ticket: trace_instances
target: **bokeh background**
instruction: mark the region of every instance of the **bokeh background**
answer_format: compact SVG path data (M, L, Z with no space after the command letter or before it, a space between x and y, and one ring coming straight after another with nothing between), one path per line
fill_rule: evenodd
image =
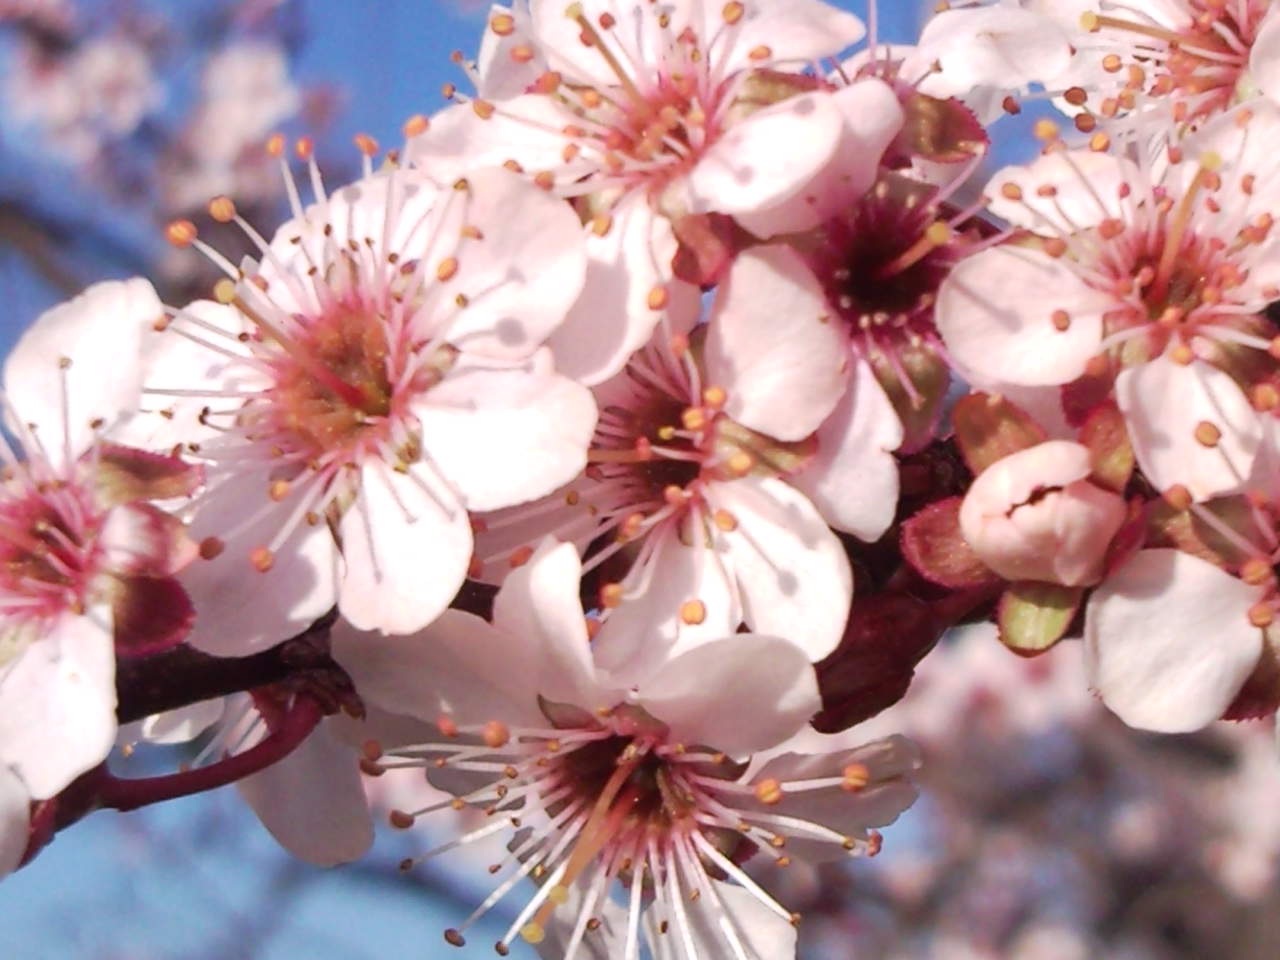
M1226 725L1187 737L1153 737L1130 732L1103 712L1086 690L1078 643L1067 642L1036 662L1012 657L981 627L959 631L926 659L906 700L867 724L867 737L901 730L919 740L926 754L923 798L887 835L881 857L817 872L796 866L769 881L784 903L802 913L802 957L838 960L1013 958L1021 960L1268 958L1280 957L1280 893L1274 880L1280 840L1280 769L1270 723ZM359 168L351 136L362 131L393 147L405 117L442 107L441 84L463 79L449 53L475 50L486 12L480 3L404 0L0 0L0 355L39 312L100 278L147 274L173 304L207 291L210 276L194 253L171 251L161 237L166 221L200 211L210 196L226 192L267 234L283 215L282 183L261 145L271 131L314 136L326 177L339 184ZM486 892L485 851L458 852L402 875L396 865L457 825L444 821L409 834L384 831L366 861L329 872L311 868L282 853L231 789L131 814L99 813L58 837L31 865L0 884L0 960L383 960L488 957L511 915L498 910L461 951L446 946L440 933L466 915ZM881 37L909 43L928 3L881 0ZM1032 110L996 126L996 156L1009 161L1028 154ZM145 749L112 762L134 775L171 769L187 755L180 750ZM417 782L388 776L369 785L379 807L412 806ZM226 235L214 243L232 252L240 240ZM865 2L841 3L865 16Z

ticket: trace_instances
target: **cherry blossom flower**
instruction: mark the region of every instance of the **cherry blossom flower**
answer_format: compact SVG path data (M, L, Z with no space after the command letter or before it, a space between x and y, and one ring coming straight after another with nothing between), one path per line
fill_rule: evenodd
M596 411L589 391L556 373L543 342L563 317L581 287L585 259L578 224L567 207L507 170L482 171L443 188L417 172L389 169L325 195L313 165L317 202L282 226L269 245L220 197L210 207L216 218L239 223L260 246L261 259L238 270L201 242L186 221L170 227L171 240L198 245L230 274L217 287L218 303L201 302L177 312L154 351L147 382L151 414L140 429L150 443L184 443L208 465L208 488L195 508L191 524L209 560L193 567L186 582L203 606L191 643L215 654L259 649L300 631L334 604L360 628L410 632L429 622L448 604L464 580L473 548L467 510L492 510L541 496L582 470Z
M0 767L8 766L36 799L48 798L107 755L116 734L115 656L145 654L179 643L191 625L191 604L173 577L196 553L180 522L147 501L154 499L174 500L190 492L199 481L198 472L175 458L144 453L114 444L118 424L133 413L140 398L143 333L164 314L158 299L146 280L95 284L82 295L43 314L19 341L5 362L3 406L7 428L18 441L22 456L0 435L0 733Z
M478 574L493 581L528 557L546 532L577 542L587 553L586 571L597 576L600 617L608 634L634 637L643 656L660 659L691 643L731 633L743 620L754 630L788 638L816 662L837 646L848 615L853 583L845 552L819 509L802 490L834 488L867 472L868 502L876 483L863 443L878 440L877 424L839 422L830 429L831 448L824 448L823 421L832 413L847 380L836 334L808 304L787 299L788 287L762 282L733 296L773 296L768 326L729 325L718 305L709 325L663 337L664 323L651 343L633 356L622 373L595 390L601 414L584 475L546 500L479 518ZM878 499L868 509L885 507Z
M1261 311L1278 294L1272 208L1277 181L1268 146L1280 128L1280 110L1262 100L1223 116L1180 145L1164 171L1100 153L1062 150L1058 144L1029 167L1001 170L991 183L992 210L1034 234L981 252L959 263L942 285L936 323L953 358L980 378L1026 386L1072 385L1065 396L1078 407L1105 399L1110 388L1126 418L1141 468L1161 491L1181 484L1198 500L1241 488L1252 472L1264 429L1257 410L1273 405L1265 385L1275 331Z
M858 18L816 0L738 0L722 5L655 4L598 0L565 6L557 0L531 0L527 7L497 8L489 22L490 41L475 77L481 97L442 112L407 146L410 162L461 169L476 163L508 163L564 197L579 197L592 261L583 298L552 341L560 367L585 383L598 383L620 370L629 354L644 344L667 307L696 297L694 286L677 278L672 265L682 224L703 234L709 229L701 216L759 213L792 201L846 141L846 119L864 106L859 91L818 91L816 77L787 72L843 50L863 37L864 27Z
M1090 451L1080 444L1057 440L1045 442L1003 458L982 472L972 484L959 511L960 528L967 542L987 566L1008 581L1035 580L1074 586L1096 583L1103 577L1103 563L1110 542L1127 517L1123 498L1090 482Z
M418 722L416 730L368 728L367 764L376 768L419 767L457 799L442 806L477 805L489 812L489 822L424 856L512 830L510 852L494 872L504 874L494 891L466 922L446 932L448 943L463 945L465 930L527 876L540 885L497 946L504 955L517 935L538 944L555 923L569 942L562 956L574 956L615 879L629 888L614 956L637 958L642 911L689 955L763 956L757 937L776 937L772 917L787 923L794 918L738 865L754 849L783 864L793 856L822 858L875 852L881 840L872 828L889 823L915 799L905 775L916 765L914 749L899 737L853 747L846 735L820 735L804 726L820 703L813 669L802 652L780 638L744 633L709 642L638 674L613 674L597 666L577 593L581 567L574 547L549 541L506 580L495 601L493 626L462 612L448 611L416 637L362 636L341 623L335 628L334 647L368 704ZM392 823L406 827L429 810L392 813ZM722 897L719 878L729 878L745 892Z

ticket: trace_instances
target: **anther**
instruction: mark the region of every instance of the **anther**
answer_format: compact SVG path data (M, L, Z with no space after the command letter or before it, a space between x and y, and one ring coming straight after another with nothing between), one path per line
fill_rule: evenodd
M652 288L647 295L647 304L649 308L654 311L659 311L665 309L669 302L669 294L667 288L661 284Z
M410 117L403 125L402 132L406 138L410 138L420 135L428 130L430 122L428 117L422 114L417 114Z
M1216 447L1220 441L1222 436L1221 431L1216 425L1208 421L1201 421L1195 427L1194 434L1197 441L1204 446L1210 448Z
M394 809L389 814L388 821L393 828L403 830L411 828L415 822L415 818L410 814L402 810Z
M170 223L166 228L165 235L168 242L175 247L182 248L188 247L196 240L198 233L194 224L189 220L177 220Z
M216 537L211 536L203 539L199 545L199 556L205 560L212 560L221 554L225 548L225 542Z
M271 550L264 546L260 546L252 550L250 554L250 562L259 572L266 573L274 566L274 556Z
M692 599L683 603L680 608L680 618L682 622L688 625L699 625L705 621L707 612L705 604L701 601L697 599Z
M483 727L482 738L484 743L492 749L498 749L506 745L510 740L510 732L506 725L498 721L490 721Z
M756 784L754 791L758 801L766 805L775 805L781 802L783 795L781 785L776 778L768 778Z
M1189 509L1193 501L1187 486L1180 484L1175 484L1162 493L1162 498L1173 509L1180 512Z
M858 792L865 788L870 781L870 772L864 764L858 763L853 763L846 766L842 772L843 779L840 787L847 792Z

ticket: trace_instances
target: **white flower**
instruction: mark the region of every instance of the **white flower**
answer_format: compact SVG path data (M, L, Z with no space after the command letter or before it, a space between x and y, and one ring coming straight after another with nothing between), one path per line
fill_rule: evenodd
M202 612L190 642L214 654L262 648L299 631L334 604L361 628L411 633L433 619L456 594L471 561L472 537L467 510L493 510L543 495L581 471L596 412L589 391L555 372L543 342L576 297L585 267L581 235L570 209L510 172L490 169L442 188L418 173L392 169L357 181L296 215L241 273L205 247L232 275L218 286L219 303L201 302L179 312L156 346L147 372L154 414L139 429L150 444L184 443L208 465L208 489L193 511L192 528L219 557L193 567L187 582ZM211 204L216 215L237 221L254 236L225 197ZM169 233L179 243L199 243L190 224L178 223Z
M559 0L530 0L527 6L494 10L488 32L498 37L481 52L480 99L443 111L408 145L409 160L428 169L460 170L478 163L509 163L565 196L584 197L591 263L583 298L551 342L560 366L581 381L595 385L620 370L629 354L646 342L666 307L696 298L696 287L675 278L671 261L677 247L674 222L685 215L756 213L794 199L846 140L846 116L864 106L858 93L813 92L814 78L783 72L837 53L863 37L859 18L816 0L750 0L725 4L661 3L596 0L566 6ZM749 87L758 78L766 89L757 99Z
M634 649L641 657L661 659L690 644L729 634L744 620L751 629L790 639L816 663L838 645L848 614L853 582L843 546L800 486L816 453L813 436L833 409L847 379L835 332L782 284L761 284L742 295L770 296L772 329L730 324L717 313L708 326L664 337L665 322L648 346L634 355L619 375L595 389L601 414L585 474L547 500L480 518L477 551L481 575L493 579L528 556L544 534L552 533L588 548L586 571L598 571L602 631L631 652L630 638L648 640ZM868 459L866 451L841 448L836 437L828 450L820 431L816 454L835 464ZM689 340L706 334L705 350L690 347Z
M451 610L416 637L364 637L339 623L334 648L367 703L420 723L382 738L371 723L366 755L392 767L420 765L435 784L489 811L489 822L434 853L511 829L513 838L495 891L462 927L445 932L448 942L461 946L465 928L527 876L541 884L498 944L503 955L517 935L537 944L555 923L571 944L583 938L615 879L630 889L609 956L637 958L642 911L687 950L699 943L709 956L778 955L761 951L793 917L741 869L737 861L754 849L776 860L876 852L880 837L871 828L889 823L914 800L914 789L903 777L917 763L913 747L899 738L856 747L844 736L828 737L804 728L819 702L814 671L800 650L778 638L743 633L712 641L638 674L614 675L597 667L577 594L581 567L572 545L547 542L527 565L511 573L495 601L494 624ZM405 827L426 810L393 814L393 822ZM725 896L721 877L742 887Z
M199 480L194 471L177 459L129 450L107 442L140 401L142 334L163 316L161 305L146 280L100 283L75 299L46 312L20 339L4 365L4 425L21 442L22 458L0 437L0 756L38 800L48 798L106 757L116 734L115 653L147 653L181 641L190 625L191 603L171 578L195 553L179 522L145 501L187 494Z
M1000 171L991 183L992 210L1036 235L983 251L960 262L940 288L936 323L952 356L981 379L1025 386L1066 385L1085 377L1115 391L1144 474L1162 491L1181 484L1198 500L1241 488L1253 468L1264 430L1254 402L1265 408L1270 391L1256 392L1274 363L1269 354L1275 332L1262 312L1280 293L1273 211L1280 180L1269 146L1280 131L1280 108L1260 100L1216 119L1173 153L1187 159L1163 169L1095 153L1054 148L1029 167Z

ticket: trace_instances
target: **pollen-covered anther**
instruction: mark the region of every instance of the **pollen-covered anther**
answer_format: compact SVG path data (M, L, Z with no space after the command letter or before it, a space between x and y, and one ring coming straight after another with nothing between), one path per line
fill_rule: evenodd
M1065 310L1057 309L1051 315L1051 319L1054 326L1058 331L1065 332L1070 328L1071 322L1069 314Z
M1222 435L1220 428L1208 421L1201 421L1195 426L1194 434L1197 441L1204 446L1211 448L1216 447L1220 442Z
M506 745L510 740L510 731L506 725L498 721L489 721L484 727L482 733L483 742L492 749L497 749Z
M1195 358L1194 352L1189 345L1184 342L1179 341L1170 348L1169 353L1169 357L1171 361L1182 366L1186 366L1193 362Z
M663 498L665 502L671 506L676 507L682 506L688 500L688 495L684 489L673 484L666 486L663 490Z
M639 535L642 531L644 526L645 517L643 513L636 512L630 514L623 520L619 526L617 535L620 542L633 539Z
M1248 611L1248 618L1250 623L1254 626L1260 628L1265 628L1271 625L1275 618L1275 611L1269 603L1262 601L1251 606Z
M751 454L744 451L739 451L728 457L727 466L730 472L738 476L746 476L755 467L755 461Z
M758 62L766 61L771 59L773 55L772 49L766 45L759 45L748 51L748 58L753 61Z
M200 557L205 560L211 560L219 556L225 550L225 542L214 536L204 538L200 543L198 550Z
M507 37L514 33L516 26L515 18L511 14L505 13L499 13L492 17L490 21L490 27L495 34L501 37Z
M656 311L664 310L667 306L669 302L669 293L667 289L664 285L659 285L652 288L648 293L646 301L649 309Z
M1268 411L1276 409L1280 404L1280 390L1272 383L1262 383L1256 385L1251 392L1251 401L1255 409L1261 411Z
M274 566L274 554L270 549L264 546L260 546L251 550L249 559L251 563L259 572L266 573Z
M453 278L457 274L459 267L459 262L457 258L453 256L449 256L440 261L437 266L436 273L437 279L442 282L447 282Z
M691 599L683 603L680 608L680 620L687 625L699 625L705 621L707 612L705 604L701 600Z
M236 206L231 198L223 194L212 199L208 205L208 212L213 219L220 223L228 223L234 220L237 214Z
M722 18L725 23L729 25L734 25L741 21L745 13L745 5L737 0L731 0L722 7Z
M716 385L712 385L705 388L702 394L702 398L705 405L715 409L719 409L723 407L727 401L727 393L724 388Z
M852 763L843 768L842 775L841 789L850 792L858 792L864 789L870 781L870 772L864 764L858 763Z
M600 589L600 607L608 609L612 609L620 606L624 598L623 586L619 583L614 582L605 584Z
M1240 568L1240 578L1245 582L1251 585L1258 586L1266 583L1273 578L1273 570L1268 560L1263 557L1255 556L1245 561Z
M1193 501L1189 490L1185 485L1175 484L1162 493L1162 498L1173 510L1182 511L1189 509Z
M425 132L429 129L430 123L429 119L426 115L420 114L415 114L406 120L402 128L403 135L407 138L411 138L419 135Z
M314 153L314 139L308 136L300 137L295 146L295 152L298 157L305 161L310 159Z
M536 922L529 922L522 927L520 931L520 936L529 944L536 945L542 942L545 938L545 930L543 926Z
M693 431L698 431L704 429L707 424L707 418L706 413L701 407L689 407L682 411L681 416L681 421L685 429Z
M738 525L737 519L730 511L723 509L717 509L712 516L713 521L718 529L725 532L731 532L737 529Z
M1049 143L1056 142L1060 137L1060 127L1054 122L1046 118L1042 118L1035 123L1033 127L1033 135L1039 140L1045 143Z
M197 239L198 233L196 226L189 220L175 220L168 224L165 231L166 240L172 245L179 248L189 247Z
M287 497L291 488L289 481L282 479L278 479L271 482L268 489L268 494L271 500L275 502L281 502Z
M471 101L472 111L481 119L489 119L494 115L496 108L492 102L487 100L477 98Z
M783 791L780 782L774 778L767 778L756 784L754 790L756 799L763 804L772 806L780 803L783 797Z

